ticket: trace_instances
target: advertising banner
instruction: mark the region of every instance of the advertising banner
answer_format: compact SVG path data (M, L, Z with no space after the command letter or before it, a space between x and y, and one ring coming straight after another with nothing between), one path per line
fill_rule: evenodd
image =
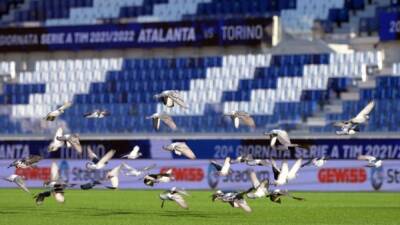
M218 176L215 169L208 160L112 160L103 170L88 170L85 165L88 162L84 160L57 160L60 170L61 179L72 184L78 184L73 188L79 188L79 185L95 180L100 180L102 184L95 188L103 188L111 183L106 179L106 175L109 170L123 162L137 169L152 165L156 166L148 173L162 173L171 168L176 181L168 183L159 183L152 187L145 186L143 182L143 176L138 177L128 176L122 170L119 177L120 181L119 188L142 189L165 189L173 187L178 187L188 189L201 189L246 190L252 186L249 175L250 170L255 171L259 180L269 179L271 184L269 189L274 189L304 191L400 191L400 162L396 160L390 160L384 161L383 166L379 168L373 168L365 167L366 162L353 160L330 160L323 167L319 168L312 166L307 166L300 169L297 177L286 185L277 187L273 185L274 180L272 170L270 166L250 166L243 164L232 164L229 176ZM11 160L0 160L0 173L2 177L15 173L24 177L28 187L42 187L44 181L48 180L50 176L50 167L52 160L42 160L35 168L25 169L6 168ZM0 187L15 187L15 184L0 179ZM294 161L289 159L289 168L293 165ZM280 165L280 160L276 162Z
M400 13L398 12L381 12L379 15L379 36L381 41L385 41L396 40L400 39Z
M0 51L25 51L68 50L82 50L87 49L98 50L120 48L186 47L244 45L256 45L262 42L269 44L272 42L272 18L241 18L239 19L191 21L148 23L110 24L75 26L45 27L29 28L8 28L0 29Z
M233 158L245 154L251 154L256 158L294 159L299 158L307 159L317 157L326 156L332 159L354 160L361 154L372 155L384 160L389 159L400 159L400 139L337 139L293 140L293 142L306 147L304 148L299 148L294 151L283 151L271 149L269 145L269 139L226 139L180 140L176 139L170 140L84 140L80 141L84 150L82 155L78 155L74 150L63 147L59 151L48 153L47 151L50 141L0 141L0 159L18 159L32 154L36 155L40 155L46 158L73 159L83 159L87 158L86 148L90 147L101 157L107 150L114 149L118 151L114 158L120 158L121 156L129 153L135 145L138 145L142 154L141 159L185 159L185 157L179 156L163 150L163 146L171 144L172 142L183 141L193 150L198 159L223 159L228 156Z

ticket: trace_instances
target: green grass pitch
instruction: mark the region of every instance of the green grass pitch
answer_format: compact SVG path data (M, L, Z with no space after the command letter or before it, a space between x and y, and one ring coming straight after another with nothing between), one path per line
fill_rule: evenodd
M253 213L246 213L239 209L232 208L227 204L219 202L212 203L210 197L212 191L191 191L188 198L189 210L180 209L174 202L167 202L165 208L161 209L158 194L162 191L112 190L92 190L88 191L72 190L66 190L66 200L65 204L57 204L53 198L48 198L42 206L36 206L31 196L19 190L13 189L0 189L0 225L71 225L75 224L94 225L117 225L148 224L200 225L248 224L295 225L331 225L342 224L349 225L353 224L366 225L400 225L400 194L396 193L294 193L299 196L305 197L306 201L300 202L290 199L285 199L281 205L272 203L267 199L247 200L253 209Z

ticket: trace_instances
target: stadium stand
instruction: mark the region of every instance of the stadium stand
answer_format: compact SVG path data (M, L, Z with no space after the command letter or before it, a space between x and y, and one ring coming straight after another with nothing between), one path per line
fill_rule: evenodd
M382 65L382 58L380 52L357 52L352 54L314 54L280 55L258 54L218 56L209 57L149 58L121 58L36 61L34 71L18 72L16 82L12 80L3 85L4 92L0 97L1 104L10 110L10 117L2 115L2 122L16 125L2 127L1 133L16 133L45 132L45 128L37 125L45 114L66 101L73 101L74 107L67 111L56 124L66 121L70 129L82 133L103 133L152 132L150 122L143 119L155 112L166 111L173 115L181 132L236 132L229 122L221 118L222 113L234 110L244 110L253 115L260 130L284 125L289 129L294 129L316 113L324 102L337 97L337 93L344 92L352 86L354 80L361 79L365 74L365 65ZM189 109L175 108L169 110L154 101L153 95L167 89L180 90L184 99L194 106ZM378 88L359 92L374 92L374 96L361 94L361 101L349 111L345 101L343 115L328 115L328 120L343 119L349 117L362 107L365 102L375 97L381 101L396 98L397 92L391 92L389 96L377 96L388 88ZM82 115L86 112L98 108L111 110L111 118L98 121L84 119ZM385 129L377 120L371 127ZM391 87L391 80L383 87ZM239 132L245 132L247 128L240 128ZM377 108L384 107L384 104L378 104ZM381 77L376 82L383 82Z
M372 99L378 99L375 113L394 107L391 102L398 98L396 78L390 75L400 75L400 63L390 64L392 71L382 76L368 76L374 83L373 87L361 88L358 81L367 78L366 66L383 67L382 51L355 51L349 54L328 52L324 53L282 54L238 54L197 57L143 58L90 58L84 59L68 58L57 60L40 60L35 62L33 69L16 69L16 61L5 61L0 63L0 74L10 75L11 79L3 81L3 89L0 95L1 113L0 122L7 125L0 128L1 134L32 133L45 133L55 127L68 124L70 129L82 133L105 133L154 132L144 118L153 113L167 110L162 105L154 102L153 95L164 90L173 89L180 90L185 101L196 103L188 110L177 108L168 111L176 121L180 132L246 132L248 128L233 129L229 121L221 117L222 113L234 110L244 110L253 115L259 130L281 127L288 130L300 130L320 132L329 132L334 129L327 124L333 121L348 118ZM124 19L133 22L197 20L219 18L280 16L284 32L291 34L311 34L315 21L321 23L326 33L336 34L357 29L360 34L375 35L379 27L377 22L380 12L397 10L398 4L394 1L335 0L331 1L308 0L260 1L237 0L233 1L199 0L123 0L119 1L101 0L78 1L74 0L37 0L21 1L2 1L0 6L1 22L3 26L22 25L26 22L36 22L41 26L78 25L95 24L115 19ZM39 122L42 117L65 101L74 101L74 107L63 115L61 120L51 125ZM81 114L96 108L103 108L111 111L111 119L98 121L82 119ZM377 115L367 127L369 131L388 131L399 130L388 120L384 120ZM320 113L331 104L342 106L340 112ZM356 93L355 99L342 99L341 94L347 92ZM310 122L315 116L323 118L324 122L316 126Z

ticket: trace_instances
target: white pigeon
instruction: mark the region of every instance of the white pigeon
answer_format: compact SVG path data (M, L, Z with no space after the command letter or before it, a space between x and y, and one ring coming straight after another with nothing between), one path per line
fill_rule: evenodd
M177 90L166 90L158 94L154 95L154 98L162 101L164 105L170 108L174 107L175 103L180 106L186 109L188 108L188 107L182 98Z
M87 118L94 118L98 119L103 118L110 115L110 113L108 111L104 110L93 110L95 111L88 112L84 114L84 117Z
M371 167L378 168L382 166L383 161L376 158L376 157L369 155L360 155L356 158L359 160L364 160L368 162L367 167Z
M175 130L177 129L177 127L174 121L171 116L170 116L164 112L160 112L162 113L155 113L152 115L148 117L145 118L148 119L152 119L154 129L158 131L160 128L161 121L169 127L170 129Z
M30 192L26 186L24 179L20 176L15 174L13 174L9 176L4 178L3 179L10 182L14 183L23 190L28 193L30 193Z
M274 185L275 184L277 186L286 184L291 180L295 179L299 170L301 167L302 159L298 159L294 164L290 170L289 169L288 165L287 160L284 160L282 163L280 171L279 169L276 165L274 161L272 159L272 167L274 175L275 181Z
M264 159L254 159L252 155L250 154L246 154L248 155L242 155L238 157L234 160L231 161L231 163L244 163L248 165L249 166L266 166L270 164L270 162L268 160Z
M138 151L140 151L140 147L137 145L135 145L131 152L129 154L122 156L122 158L133 159L131 160L139 158L139 157L142 156L142 153Z
M247 197L252 199L266 197L264 196L268 195L269 181L268 179L261 182L258 179L255 172L253 171L250 172L250 177L252 184L252 188L250 188L247 192Z
M296 197L292 195L287 191L282 191L278 189L276 189L266 196L267 197L273 202L276 203L281 204L281 198L284 196L286 196L296 200L301 201L305 200L305 199L300 197Z
M48 121L54 121L54 120L65 112L65 110L72 106L72 103L70 102L66 102L65 104L60 107L56 110L49 113L47 115L44 119Z
M8 167L8 168L13 167L20 168L24 169L33 167L37 163L42 159L43 159L43 157L36 155L30 155L26 157L13 161Z
M122 166L121 164L115 167L106 174L106 179L107 179L111 182L111 186L106 186L107 188L112 189L117 189L119 185L119 174Z
M252 210L245 199L244 198L244 194L245 196L246 192L229 192L225 193L220 190L217 190L212 196L212 201L218 200L224 202L224 203L228 203L232 206L230 207L239 208L240 208L244 210L246 212L250 213Z
M226 176L230 173L231 159L230 157L226 157L224 161L224 164L222 165L216 162L217 161L212 161L210 162L218 172L218 175L222 176Z
M232 120L236 129L239 128L240 122L244 123L243 124L252 128L254 128L256 127L255 123L253 119L247 112L239 111L232 111L228 113L225 113L224 116L232 117L231 118Z
M51 152L56 151L60 148L66 144L68 148L72 148L71 147L76 150L79 154L82 154L82 147L80 143L79 136L80 135L74 134L64 134L62 128L58 128L54 136L53 140L50 144L48 148L48 152Z
M275 129L270 132L267 132L263 134L270 136L270 144L271 148L279 150L293 150L300 145L291 143L291 141L287 132L283 130L282 130Z
M54 195L55 200L60 203L65 203L64 190L67 185L64 182L60 180L59 172L59 168L57 164L54 162L52 162L51 167L50 180L47 184L47 187L50 188L50 192Z
M122 163L123 169L126 170L125 175L128 176L140 176L144 174L148 171L156 167L156 165L155 164L145 167L141 169L136 169L130 166L125 163Z
M359 131L359 125L364 123L368 121L369 119L369 115L373 109L375 105L375 101L371 101L354 117L349 120L345 121L335 122L333 125L341 128L341 131L337 131L336 134L341 135L352 135Z
M60 126L60 128L58 128L54 136L53 140L50 144L48 148L48 151L51 152L56 151L63 146L65 142L61 140L58 139L61 138L62 138L64 134L63 135L63 130Z
M170 169L165 172L166 173L153 174L149 174L144 177L144 184L148 186L154 186L154 184L159 183L167 183L172 181L176 179L175 178L172 174L172 169Z
M188 194L186 191L173 187L171 189L160 194L159 196L162 201L161 208L165 207L164 206L164 202L167 201L173 201L177 203L181 208L188 209L188 205L183 196L188 196Z
M304 167L309 165L312 164L316 167L319 168L321 168L327 161L327 157L323 156L321 157L317 157L309 160L300 167Z
M173 152L177 155L183 155L190 159L196 159L196 157L192 150L190 148L186 143L182 142L174 142L169 145L165 146L163 146L163 149L169 151Z
M86 168L90 170L98 170L103 169L108 162L114 155L116 152L116 150L109 150L100 160L98 157L89 147L88 150L88 156L91 161L86 163Z

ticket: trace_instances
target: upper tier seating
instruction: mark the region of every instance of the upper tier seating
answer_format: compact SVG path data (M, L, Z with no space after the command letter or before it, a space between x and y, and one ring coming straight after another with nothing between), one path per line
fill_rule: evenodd
M0 115L1 123L7 125L0 128L0 133L14 134L19 133L44 133L58 126L65 126L76 132L85 133L102 133L153 132L151 122L143 118L156 112L165 111L174 116L180 132L234 132L231 122L221 117L222 113L234 110L245 110L254 116L258 129L263 130L279 126L295 127L318 110L319 104L339 92L346 90L352 83L352 79L360 79L365 72L365 65L382 65L382 59L379 52L358 52L353 54L267 55L263 54L233 55L194 58L190 57L175 58L125 59L118 58L98 59L77 59L36 61L34 70L17 74L17 81L5 83L0 99L1 108ZM153 100L153 95L167 89L178 89L191 107L187 110L177 107L170 110ZM73 101L74 105L59 119L52 123L43 122L42 118L50 111L66 101ZM83 113L96 109L108 109L112 116L102 120L89 120L82 117ZM248 131L248 128L242 127L239 132Z

